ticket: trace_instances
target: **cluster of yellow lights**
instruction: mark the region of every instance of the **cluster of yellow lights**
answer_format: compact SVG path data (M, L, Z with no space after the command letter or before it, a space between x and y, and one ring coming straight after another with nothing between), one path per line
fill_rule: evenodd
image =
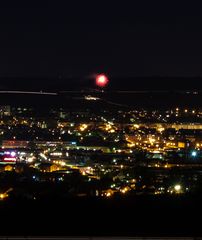
M166 145L167 146L175 146L176 144L171 142L167 142Z
M111 197L113 195L109 192L107 192L106 195L106 197Z
M157 141L153 138L149 138L149 140L150 144L154 144L155 141Z
M196 113L196 110L192 110L184 109L184 112L187 113L190 111L191 112L194 114ZM176 112L179 112L180 109L178 108L176 108Z
M87 129L88 125L87 124L83 124L79 127L80 131L85 131Z
M112 129L112 126L110 124L106 124L105 130L108 131Z
M124 194L128 192L129 191L128 187L126 187L120 190L122 194L123 193Z
M106 131L110 133L114 133L115 131L115 129L111 127L113 126L110 124L106 124L105 128L105 132Z
M65 166L66 164L64 161L54 160L53 163L58 164L62 166Z
M157 130L161 133L162 132L166 129L162 127L159 127Z
M134 128L138 129L140 126L137 124L132 125L134 126Z
M25 120L23 120L22 119L21 124L27 124L29 123Z
M63 128L65 126L61 123L58 123L58 128Z
M132 148L133 147L136 145L133 143L128 143L127 146Z
M0 196L0 200L3 200L8 197L8 194L6 193L1 193Z
M173 194L178 194L183 193L182 188L183 187L179 184L175 184L177 185L173 186L173 189L171 190L166 191L172 194L175 193Z

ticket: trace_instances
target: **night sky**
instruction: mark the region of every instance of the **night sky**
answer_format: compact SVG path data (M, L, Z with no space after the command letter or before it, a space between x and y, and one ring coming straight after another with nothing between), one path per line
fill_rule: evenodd
M0 78L41 78L46 77L67 79L78 78L87 79L97 73L104 72L112 79L125 78L131 79L137 77L159 76L164 77L202 77L202 5L179 3L170 4L164 1L160 4L154 1L124 1L120 3L116 1L81 1L57 1L53 4L48 2L39 4L30 3L28 4L1 4L0 11Z

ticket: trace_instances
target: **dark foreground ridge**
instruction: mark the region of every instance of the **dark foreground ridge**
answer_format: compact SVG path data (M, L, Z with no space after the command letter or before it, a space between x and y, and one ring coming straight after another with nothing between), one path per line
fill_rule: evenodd
M0 90L1 105L24 106L28 107L43 108L48 109L51 107L62 107L70 109L68 110L75 109L106 109L113 109L117 111L122 109L124 110L145 108L152 109L164 109L180 107L183 108L187 107L202 108L202 91L168 91L170 90L162 91L130 91L120 90L116 91L105 89L105 91L101 91L96 89L83 89L83 90L73 91L58 91L54 90L50 91L42 90L44 91L26 91L22 90L16 91L15 90L9 91ZM96 98L96 101L91 101L87 100L87 97L92 97Z
M66 236L62 237L58 236L37 236L38 237L30 236L18 236L14 237L8 236L2 236L4 237L0 237L0 239L5 240L10 240L8 239L17 240L24 240L22 239L31 240L49 240L47 239L54 240L94 240L201 240L201 238L191 237L140 237L142 236L136 237L116 237L112 236L98 237L91 237L85 236L81 237L77 237L71 236L73 237Z
M185 196L181 197L161 197L149 196L145 197L139 196L130 198L101 200L101 199L64 199L46 199L38 201L24 201L10 200L6 202L1 202L0 206L1 218L0 216L1 235L6 236L72 236L123 236L132 237L137 236L148 237L152 236L157 237L170 237L174 236L179 237L197 237L202 235L202 230L201 226L202 218L202 208L201 204L202 196L189 197Z

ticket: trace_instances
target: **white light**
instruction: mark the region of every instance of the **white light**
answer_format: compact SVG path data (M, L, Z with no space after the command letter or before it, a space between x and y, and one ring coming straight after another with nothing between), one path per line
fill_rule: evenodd
M26 155L26 153L24 152L19 152L20 155Z
M16 153L15 152L11 152L10 154L12 157L16 156Z
M31 163L32 161L33 163L34 158L33 157L29 157L27 160L27 162Z
M197 152L196 151L192 151L191 155L193 156L191 157L196 157L197 156Z
M180 191L181 189L181 185L177 184L179 185L175 185L174 188L176 191Z

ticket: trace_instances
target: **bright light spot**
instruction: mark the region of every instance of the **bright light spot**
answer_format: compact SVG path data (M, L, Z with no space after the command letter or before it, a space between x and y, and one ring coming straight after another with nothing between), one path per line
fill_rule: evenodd
M4 194L0 194L0 200L2 200L8 197L8 194L6 193L2 193Z
M166 129L162 127L159 127L157 130L161 133L162 132Z
M80 131L85 131L87 129L88 125L87 124L83 124L79 127Z
M4 161L12 161L10 162L16 161L16 158L14 157L6 157L5 156Z
M17 155L16 154L15 152L11 152L11 154L9 154L13 157Z
M191 155L192 157L196 157L197 156L197 152L196 151L192 151Z
M124 194L128 192L129 189L126 187L120 190L122 194L123 193Z
M98 100L100 99L100 98L88 95L89 96L85 96L85 99L88 100L95 100L93 101Z
M109 81L106 75L102 74L98 74L100 75L97 75L96 80L96 85L100 87L105 87L108 83Z
M27 162L31 163L32 161L33 163L34 158L33 157L29 157L27 160Z
M179 185L175 185L174 188L176 191L180 191L181 189L181 185L177 184Z
M61 163L60 161L60 164L61 166L65 166L66 164L66 163L62 161Z
M155 141L155 139L153 138L149 138L149 141L152 145Z
M46 160L47 160L47 157L42 153L39 154L39 155Z
M107 197L111 197L111 193L109 192L107 192L106 195Z
M54 152L49 154L52 156L62 156L62 153L60 152Z
M141 127L137 124L132 125L135 127L133 128L137 128Z
M3 199L4 198L4 194L0 194L0 198Z

